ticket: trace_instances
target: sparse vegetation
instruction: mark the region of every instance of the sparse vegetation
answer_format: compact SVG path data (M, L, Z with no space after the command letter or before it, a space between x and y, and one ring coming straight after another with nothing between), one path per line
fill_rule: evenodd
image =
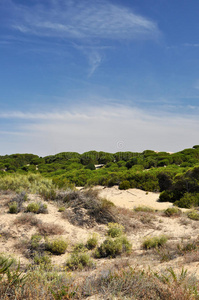
M193 210L187 214L188 218L194 220L199 221L199 212L195 210Z
M89 269L94 267L94 263L90 257L87 253L80 253L74 252L76 253L72 253L71 257L67 260L66 265L67 268L71 270L81 270L86 268Z
M132 246L125 236L124 236L113 239L109 238L108 238L96 249L95 253L95 257L100 258L107 257L114 258L117 256L123 254L121 253L130 254L132 247Z
M166 243L168 239L165 235L160 235L162 236L158 236L150 237L146 238L143 242L142 247L147 250L153 248L157 248L162 246Z
M173 216L180 216L182 212L181 211L179 208L175 207L170 207L168 208L164 211L165 215L170 217Z
M107 235L113 238L118 237L122 235L123 235L124 231L124 227L120 224L116 223L108 223L108 228Z
M68 243L64 240L60 238L61 239L57 239L52 241L47 241L45 247L47 251L51 252L51 253L56 255L60 255L65 253L68 246Z

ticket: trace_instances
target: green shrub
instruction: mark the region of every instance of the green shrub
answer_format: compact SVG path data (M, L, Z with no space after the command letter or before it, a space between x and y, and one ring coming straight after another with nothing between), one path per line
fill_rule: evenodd
M48 241L45 246L47 251L48 251L56 255L60 255L65 253L67 248L68 244L67 242L61 239L59 239L52 241Z
M188 218L192 219L193 220L197 220L198 222L199 218L199 212L195 210L193 210L187 214Z
M92 260L91 260L89 255L85 253L73 253L66 263L66 266L71 270L75 270L79 269L82 270L84 268L90 268L94 266L94 264Z
M118 237L122 235L123 235L124 231L124 227L121 225L117 223L108 223L108 228L107 235L113 238Z
M168 217L173 216L179 216L181 214L181 210L176 207L171 207L169 208L168 208L164 211L165 215L170 216Z
M29 204L28 205L26 211L28 212L37 213L35 214L43 213L47 213L47 205L39 202L40 203L33 202Z
M129 254L131 250L132 246L129 242L125 236L121 237L114 239L109 238L104 241L96 250L95 253L95 257L99 258L106 257L114 258L115 257L122 254L122 253L126 253Z
M194 207L199 205L199 194L185 193L182 198L174 203L176 205L179 207L184 208L189 208Z
M33 258L35 264L38 265L46 267L44 268L51 266L51 258L47 255L43 255L35 254L34 256L34 260Z
M90 250L94 249L97 245L98 244L98 240L96 235L94 233L93 236L88 239L86 245L86 247Z
M148 250L148 249L161 247L162 246L166 243L168 239L165 235L163 235L159 236L149 237L145 239L142 245L144 249Z
M9 205L9 213L13 214L17 214L18 212L18 205L16 201L15 201L10 204Z
M74 246L73 251L73 252L77 253L78 252L82 252L86 251L86 248L84 244L82 243L78 243Z
M63 212L67 209L63 206L59 208L58 211L59 212Z
M154 209L150 207L144 206L137 206L139 207L135 207L134 210L136 212L154 212Z
M40 242L42 238L42 236L37 234L35 234L31 236L31 246L30 244L31 250L38 250L39 246L40 246Z
M131 188L130 183L128 180L124 180L126 181L122 181L119 185L119 189L122 190L126 190Z
M38 213L40 207L39 203L31 202L33 203L28 204L27 208L27 212Z

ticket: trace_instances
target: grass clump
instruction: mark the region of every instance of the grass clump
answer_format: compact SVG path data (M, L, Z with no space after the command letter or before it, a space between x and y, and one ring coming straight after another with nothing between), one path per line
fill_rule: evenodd
M114 258L117 256L122 254L123 253L130 254L132 247L132 246L125 236L123 236L115 239L107 238L96 250L94 254L96 258L100 258L107 257Z
M63 206L61 206L60 208L59 206L58 212L63 212L67 209Z
M154 212L154 209L150 207L146 206L137 206L139 207L135 207L134 210L136 212Z
M50 235L59 235L64 233L64 230L60 225L51 223L41 223L43 222L39 223L37 227L38 227L38 229L39 233L45 236Z
M33 213L25 213L15 219L14 221L14 225L15 224L30 226L39 226L37 225L41 223L40 222Z
M164 211L164 214L169 217L174 216L180 216L182 212L181 211L179 208L175 207L170 207L168 208Z
M46 250L52 253L52 254L59 255L63 254L65 253L68 246L68 244L65 240L61 239L56 239L56 240L49 242L51 241L47 241L47 242L45 246Z
M95 265L94 264L90 257L87 253L81 253L74 252L71 256L66 263L66 267L71 270L81 270L85 268L91 268Z
M143 242L142 247L147 250L153 248L158 248L162 246L166 243L168 239L165 235L160 235L162 236L158 236L150 237L146 238Z
M96 247L98 243L97 235L95 234L93 234L87 241L86 245L87 249L91 250L95 248L96 248Z
M199 221L199 212L197 210L193 210L187 214L188 218L192 219L193 220Z
M44 213L48 213L47 206L47 205L40 202L32 202L30 203L29 203L26 209L27 212L36 213L34 214Z
M17 214L19 212L17 202L15 201L10 204L9 205L9 213L13 214Z
M111 222L109 223L108 224L108 228L107 235L113 238L118 237L122 235L123 235L124 231L124 227L121 225L117 223L113 223Z

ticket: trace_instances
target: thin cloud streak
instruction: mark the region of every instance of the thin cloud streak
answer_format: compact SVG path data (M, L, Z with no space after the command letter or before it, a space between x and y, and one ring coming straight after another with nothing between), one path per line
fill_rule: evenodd
M160 32L156 23L124 7L111 4L107 1L94 1L90 0L80 1L67 1L57 0L56 2L48 0L48 11L43 3L33 5L35 6L16 5L13 1L9 0L10 6L15 13L15 17L11 21L12 26L14 29L23 33L28 33L40 36L64 37L66 38L79 39L92 38L117 40L142 38L155 38L159 36Z

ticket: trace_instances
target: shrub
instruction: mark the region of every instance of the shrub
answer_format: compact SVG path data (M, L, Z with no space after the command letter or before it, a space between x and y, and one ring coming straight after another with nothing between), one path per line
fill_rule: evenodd
M9 213L13 214L17 214L19 211L18 210L18 206L16 201L15 201L10 204L9 205Z
M59 235L64 233L64 230L60 225L51 223L39 223L38 226L39 233L45 236L48 235Z
M94 266L94 264L92 260L91 260L89 255L85 253L73 253L66 263L66 265L70 270L74 270L78 269L82 270L84 268L90 268Z
M39 246L40 246L40 242L42 238L42 236L37 234L35 234L31 236L31 240L30 245L31 250L38 250Z
M163 235L159 236L149 237L145 239L142 245L143 248L147 250L153 248L157 248L162 246L166 243L168 239L165 235Z
M9 206L9 213L14 213L12 214L16 213L16 214L21 211L22 211L23 207L23 202L26 201L27 201L27 196L25 192L20 192L22 193L18 194L10 201Z
M132 246L129 242L125 236L121 237L114 239L109 238L104 241L96 250L95 253L95 257L99 258L106 257L114 258L115 257L122 254L122 253L126 253L129 254L131 250Z
M31 202L33 203L28 204L27 208L27 212L38 213L40 207L39 203Z
M199 194L185 193L182 198L174 203L176 205L179 207L184 208L189 208L194 207L199 205Z
M136 212L154 212L154 209L150 207L144 206L137 206L139 207L135 207L134 210Z
M48 251L56 255L60 255L65 253L68 245L67 242L61 239L59 239L52 241L48 241L45 246L47 251Z
M130 189L131 185L130 187L130 182L127 180L123 181L119 184L119 189L121 190L125 190Z
M108 228L107 235L113 238L121 236L123 234L124 228L123 226L117 223L108 223Z
M190 219L198 221L199 219L199 212L195 210L193 210L187 214L188 218L190 218Z
M74 246L73 251L74 253L81 252L87 251L86 250L86 248L84 244L82 243L78 243Z
M96 235L94 233L93 236L88 239L86 245L86 247L90 250L94 249L97 245L98 244L98 240Z
M179 216L181 214L181 210L176 207L172 207L168 208L164 211L165 215L169 217L172 216Z
M39 203L33 202L29 204L28 205L26 211L28 212L37 213L35 214L43 213L47 213L47 205L40 202Z
M58 211L59 212L64 212L66 208L63 206L59 208Z
M35 264L38 265L46 267L44 268L51 266L51 258L47 255L35 254L33 259Z

